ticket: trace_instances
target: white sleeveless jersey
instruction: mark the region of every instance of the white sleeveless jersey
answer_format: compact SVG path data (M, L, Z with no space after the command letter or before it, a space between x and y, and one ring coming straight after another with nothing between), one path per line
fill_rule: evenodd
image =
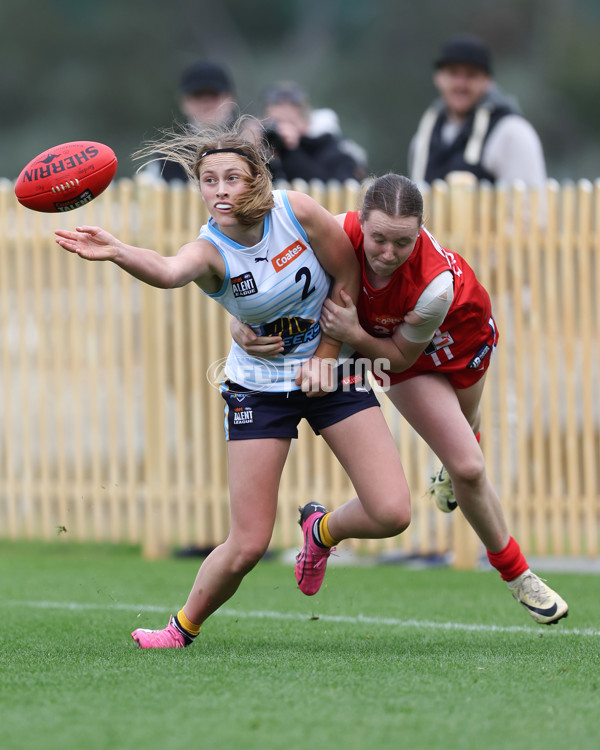
M214 244L225 261L226 273L221 290L209 295L236 317L251 326L257 335L266 336L270 335L281 336L284 342L284 352L277 357L267 359L249 355L233 340L225 368L226 376L232 381L252 390L271 391L287 391L299 389L294 380L298 367L313 355L320 340L321 333L318 321L323 303L329 291L330 279L321 266L312 249L305 231L293 213L285 191L273 190L275 206L265 218L264 233L260 242L252 247L242 246L222 233L212 218L202 227L199 237Z

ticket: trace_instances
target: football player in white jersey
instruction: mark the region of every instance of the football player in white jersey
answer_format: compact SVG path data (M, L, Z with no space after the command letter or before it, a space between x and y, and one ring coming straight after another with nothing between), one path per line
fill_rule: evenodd
M322 435L349 475L358 496L329 514L322 505L309 503L301 510L304 546L297 559L296 577L301 590L310 596L320 588L331 546L345 538L380 538L400 534L410 523L410 499L407 483L392 436L364 375L352 370L352 363L336 366L341 343L322 335L318 323L321 306L326 297L342 305L342 290L356 301L360 271L348 237L330 213L305 193L273 191L264 153L241 135L243 122L231 129L190 135L174 133L142 152L147 156L158 153L179 161L197 182L211 218L197 238L183 245L175 256L163 256L154 250L128 245L97 226L80 226L74 231L56 230L59 246L88 260L109 260L140 280L158 288L176 288L192 282L255 329L282 337L285 344L274 369L266 372L260 360L232 346L221 391L226 403L231 525L227 539L210 553L200 568L185 605L163 630L138 629L131 634L140 648L167 648L188 646L198 634L202 623L234 594L243 579L267 551L275 521L280 477L299 422L304 416L316 433Z

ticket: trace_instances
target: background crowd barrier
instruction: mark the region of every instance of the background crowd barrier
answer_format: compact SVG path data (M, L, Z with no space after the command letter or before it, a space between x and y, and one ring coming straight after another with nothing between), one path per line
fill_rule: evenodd
M109 263L88 263L65 252L54 243L53 229L98 223L127 242L171 254L196 235L207 217L196 189L120 179L92 203L68 214L48 215L31 212L17 204L11 181L0 182L0 537L11 539L52 539L59 535L75 540L139 543L148 557L167 554L172 548L210 548L224 539L228 528L228 495L222 400L216 388L229 345L228 315L194 285L168 292L143 285ZM463 254L490 292L501 338L488 377L482 411L482 444L491 480L498 489L511 530L527 554L595 557L600 527L600 417L599 392L600 184L548 182L545 195L529 194L517 185L509 189L440 183L425 191L426 225L443 246ZM350 548L383 556L448 555L457 567L473 567L482 549L459 511L447 516L437 511L426 490L438 461L380 394L382 407L397 442L412 493L413 521L406 533L394 539L343 543ZM284 471L272 548L300 546L297 507L312 499L334 508L352 496L352 486L323 443L303 424ZM294 184L335 213L360 207L361 185Z

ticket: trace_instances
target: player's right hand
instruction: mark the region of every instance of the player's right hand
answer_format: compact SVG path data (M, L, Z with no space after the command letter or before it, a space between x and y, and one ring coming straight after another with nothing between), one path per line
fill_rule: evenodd
M109 233L99 227L91 226L76 227L75 232L58 229L55 231L57 243L66 250L76 254L88 260L113 260L117 254L119 241Z

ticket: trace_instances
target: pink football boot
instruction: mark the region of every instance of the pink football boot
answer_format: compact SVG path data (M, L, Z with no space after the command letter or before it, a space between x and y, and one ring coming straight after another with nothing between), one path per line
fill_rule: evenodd
M318 592L322 584L326 570L327 560L331 553L333 548L321 547L314 540L312 531L315 521L327 512L325 507L316 503L309 503L300 509L300 519L299 523L302 529L304 541L303 548L296 558L295 573L299 588L306 595L311 596Z
M174 624L174 619L171 615L168 625L164 629L158 630L153 630L140 628L132 631L132 637L137 644L139 648L146 649L182 648L187 645L183 635L177 629Z

